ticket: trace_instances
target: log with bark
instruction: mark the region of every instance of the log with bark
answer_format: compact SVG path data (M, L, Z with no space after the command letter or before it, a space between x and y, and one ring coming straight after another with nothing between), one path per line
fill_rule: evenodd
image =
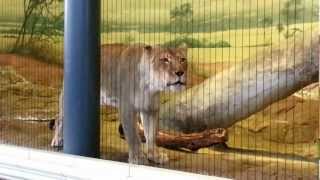
M160 146L171 149L186 150L192 151L196 151L201 148L208 147L209 147L213 145L226 142L228 140L227 129L217 128L215 129L205 130L205 131L198 133L191 133L187 134L181 133L172 133L161 131L158 132L156 140L157 145ZM138 127L139 134L142 142L145 142L145 138L143 128L140 124ZM120 137L124 139L124 132L121 125L120 124L119 129Z
M283 39L281 44L266 48L262 52L258 52L256 56L221 72L206 80L202 83L176 95L167 102L161 105L160 112L160 128L163 130L173 130L187 133L196 132L217 128L226 128L241 120L246 118L273 103L289 96L295 92L310 84L318 81L319 77L319 33L316 26L312 29L306 30L290 39Z

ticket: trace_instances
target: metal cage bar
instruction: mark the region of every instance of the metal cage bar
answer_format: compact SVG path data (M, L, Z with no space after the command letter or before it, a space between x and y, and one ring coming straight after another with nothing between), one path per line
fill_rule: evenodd
M100 0L65 0L65 45L64 96L64 108L65 116L63 136L64 136L64 153L93 157L99 157L99 151L100 138L99 133L99 124L100 70Z

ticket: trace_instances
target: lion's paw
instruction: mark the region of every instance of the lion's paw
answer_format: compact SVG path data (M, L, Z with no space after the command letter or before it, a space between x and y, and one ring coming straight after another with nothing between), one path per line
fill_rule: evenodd
M165 164L169 162L169 158L167 154L162 152L158 152L154 151L156 152L149 152L148 155L148 160L154 163L159 164Z
M134 155L131 157L129 157L128 162L131 164L136 164L141 165L148 164L148 160L144 154L142 153L138 155Z
M63 138L59 137L54 137L51 142L51 147L57 148L61 148L63 145Z

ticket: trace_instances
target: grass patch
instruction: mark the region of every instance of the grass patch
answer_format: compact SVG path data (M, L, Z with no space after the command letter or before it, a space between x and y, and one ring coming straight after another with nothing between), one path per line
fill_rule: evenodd
M319 2L315 0L302 0L304 14L295 18L291 18L287 21L281 14L281 10L285 7L287 0L282 0L277 2L273 1L259 1L245 0L241 1L227 0L203 0L199 1L187 0L155 0L151 1L147 0L102 0L102 18L103 24L102 31L107 32L132 31L147 32L174 32L178 29L183 29L185 25L178 27L173 26L170 17L170 10L184 3L190 3L193 9L193 13L190 26L193 32L204 32L221 31L233 29L238 29L264 27L268 27L276 25L280 23L287 24L310 22L314 22L318 20L318 8ZM0 7L4 7L1 12L0 19L1 22L21 22L23 15L23 1L0 1ZM56 8L57 12L63 8L63 4L59 4Z
M45 42L41 42L41 43L30 44L26 47L22 49L19 49L14 52L15 53L23 55L30 56L34 57L48 63L53 64L58 64L62 65L63 64L62 59L63 61L63 46L62 42L58 43ZM15 43L15 38L14 38L9 35L0 35L0 53L12 53L12 50Z
M17 29L0 29L0 34L6 34L7 35L8 34L16 36L19 32L19 30Z
M202 64L206 65L218 63L225 63L230 64L241 63L247 59L256 60L256 55L265 49L278 44L281 43L285 46L286 39L282 33L279 33L276 26L268 28L256 28L222 31L207 33L194 33L186 40L192 43L197 42L188 49L188 62L197 66L197 72L206 77L212 75L212 68L207 68L201 65ZM101 33L101 40L102 44L111 43L139 43L141 42L152 45L160 44L164 44L168 42L172 42L177 39L185 43L186 39L179 39L184 34L163 32L149 33L143 33L135 31L129 32L119 32ZM63 41L55 44L49 42L45 44L42 43L30 48L26 53L44 60L44 61L56 64L62 64L63 54ZM14 38L3 37L0 33L0 51L7 52L14 43ZM303 24L296 24L289 27L292 28L307 29L311 27L316 28L319 23L307 23ZM203 46L203 44L215 43L219 43L227 42L231 47L220 48L219 46L210 46L212 47Z
M194 38L186 36L181 36L183 37L178 37L175 39L164 43L163 46L168 47L176 47L180 46L185 45L190 48L222 48L231 47L231 45L226 41L221 40L218 42L210 42L208 43L205 39L201 40Z
M284 33L286 32L284 31L280 33L279 32L276 26L265 28L255 28L241 29L221 31L211 32L201 32L199 33L195 32L188 35L188 37L198 41L202 41L207 43L210 42L217 43L215 42L225 41L229 43L231 47L245 47L264 46L278 43L281 41L285 40ZM125 42L125 39L129 36L134 38L131 41L131 43L138 43L142 42L153 45L158 44L164 44L167 42L169 42L181 37L186 34L163 32L156 32L144 33L136 31L132 31L128 32L110 32L101 34L101 38L103 43L114 43ZM288 27L291 28L298 28L302 30L307 29L311 27L316 27L319 23L305 23L301 24L295 24Z
M43 60L45 62L52 64L57 64L62 65L63 63L63 46L56 45L49 42L40 42L42 43L37 43L30 45L26 48L19 50L18 49L15 53L34 57L37 59Z

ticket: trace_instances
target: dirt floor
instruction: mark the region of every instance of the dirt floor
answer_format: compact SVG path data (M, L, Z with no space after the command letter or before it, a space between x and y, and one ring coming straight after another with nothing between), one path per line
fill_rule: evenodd
M317 161L318 157L316 140L318 135L319 101L314 95L314 87L271 105L262 112L257 113L228 129L229 133L229 140L226 147L220 144L213 147L200 149L198 152L177 151L165 149L160 149L169 154L170 162L160 167L240 179L318 179L318 168ZM48 127L49 121L55 118L57 111L57 100L62 77L62 69L57 66L43 63L31 58L8 54L0 55L0 143L4 143L55 151L49 146L52 135L52 131ZM101 153L102 158L120 161L127 161L127 146L125 141L119 137L117 115L116 110L102 106ZM193 74L189 84L193 85L202 82L202 78ZM214 67L226 67L220 65Z

